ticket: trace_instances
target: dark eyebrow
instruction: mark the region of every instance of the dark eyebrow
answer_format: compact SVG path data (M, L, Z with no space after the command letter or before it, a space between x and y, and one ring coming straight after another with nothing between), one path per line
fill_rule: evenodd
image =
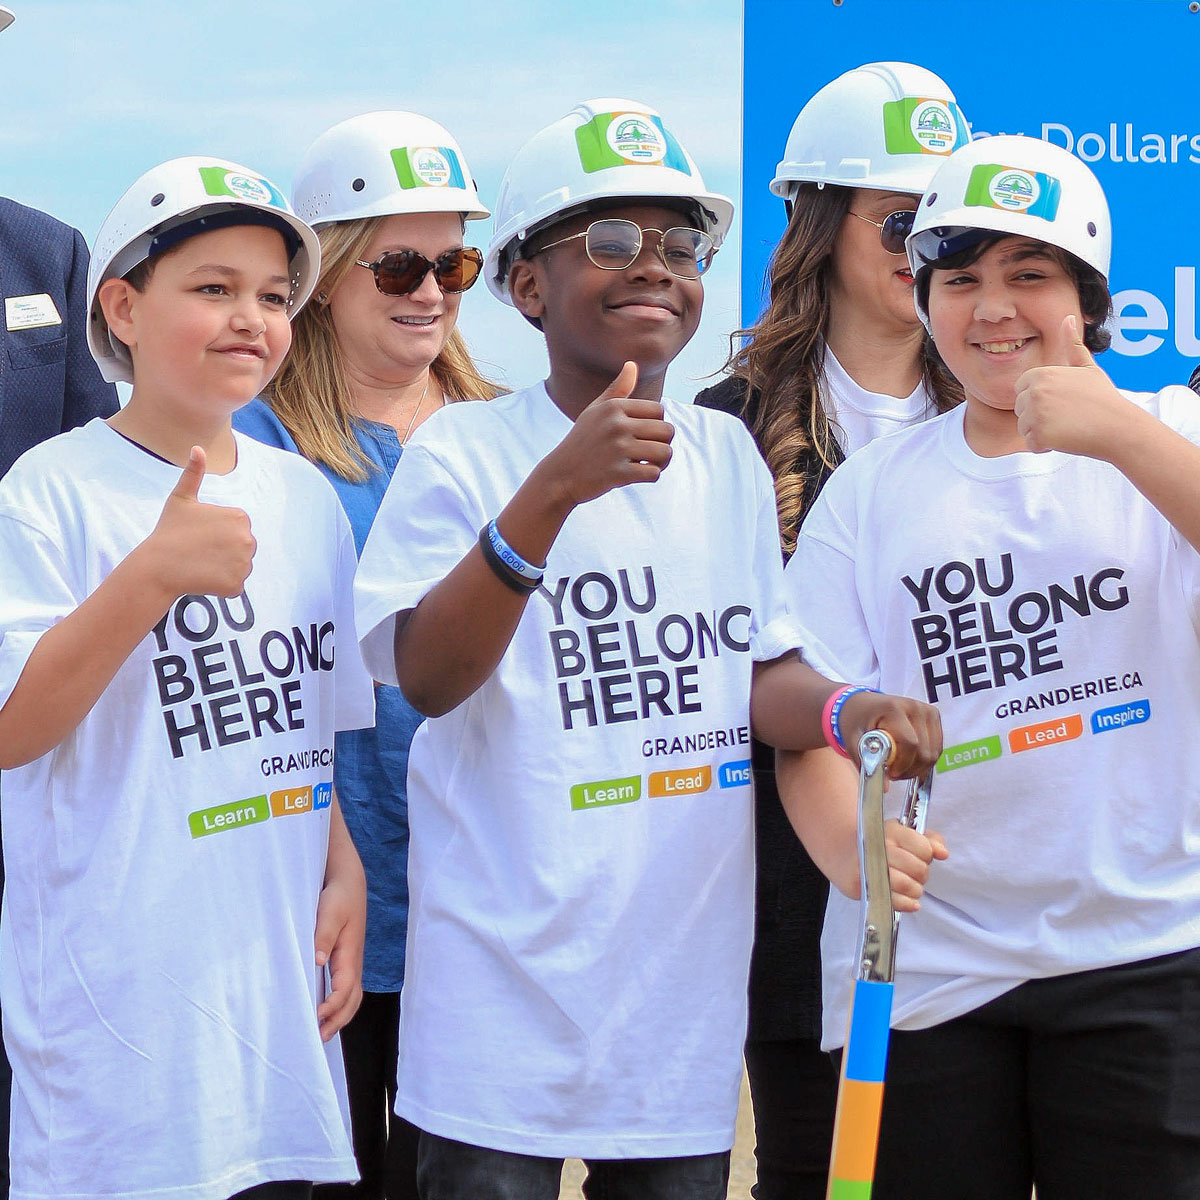
M1037 245L1028 245L1018 247L1003 255L1001 261L1008 263L1014 263L1031 259L1054 260L1054 255L1048 247Z
M188 275L207 274L216 274L225 278L232 278L240 276L242 272L236 268L224 264L212 263L199 265L190 271ZM285 275L276 275L269 278L268 282L273 285L290 284L290 278Z

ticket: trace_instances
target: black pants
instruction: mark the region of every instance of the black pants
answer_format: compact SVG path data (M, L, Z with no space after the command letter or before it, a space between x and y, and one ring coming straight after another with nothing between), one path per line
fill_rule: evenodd
M258 1185L233 1195L229 1200L309 1200L313 1192L313 1185L306 1181L279 1181Z
M755 1120L757 1183L751 1191L756 1200L825 1200L839 1073L830 1056L822 1051L816 1038L781 1041L747 1041L745 1053Z
M315 1200L417 1200L416 1168L419 1131L394 1113L399 1012L399 993L366 993L356 1015L340 1034L346 1071L354 1151L360 1175L359 1183L318 1185L314 1190Z
M564 1160L484 1148L423 1132L420 1137L419 1174L422 1200L558 1200ZM730 1151L674 1158L585 1160L588 1172L581 1189L585 1200L726 1200L730 1165Z
M1199 949L1131 964L1029 982L965 1016L927 1030L892 1033L873 1200L1028 1200L1034 1183L1040 1200L1193 1200L1200 1195L1200 953Z

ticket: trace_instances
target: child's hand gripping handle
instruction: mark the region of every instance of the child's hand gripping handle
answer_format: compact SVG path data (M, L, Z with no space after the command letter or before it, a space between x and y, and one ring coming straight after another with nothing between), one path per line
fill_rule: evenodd
M934 766L942 750L942 733L939 712L934 706L905 697L889 695L865 688L854 690L841 707L840 728L846 750L852 754L868 733L875 732L886 738L889 747L884 764L890 779L906 778L924 773Z
M933 768L908 782L905 802L900 821L883 821L883 797L887 787L888 767L895 753L895 742L885 731L876 729L867 731L859 741L860 779L858 842L863 919L860 935L859 978L892 981L894 968L898 912L918 910L931 862L949 856L941 836L935 833L924 833L933 780Z

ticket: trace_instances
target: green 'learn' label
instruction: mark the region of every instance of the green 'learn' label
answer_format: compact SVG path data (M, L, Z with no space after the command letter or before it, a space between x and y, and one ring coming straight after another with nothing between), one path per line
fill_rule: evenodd
M270 809L267 795L254 797L228 803L190 813L188 819L190 832L194 839L240 826L259 823L270 819Z
M1000 736L995 735L978 740L959 744L944 749L936 764L936 771L940 773L974 765L1001 757L1003 752Z
M640 775L578 784L571 787L570 794L572 809L577 811L604 806L635 802L641 798L642 780Z

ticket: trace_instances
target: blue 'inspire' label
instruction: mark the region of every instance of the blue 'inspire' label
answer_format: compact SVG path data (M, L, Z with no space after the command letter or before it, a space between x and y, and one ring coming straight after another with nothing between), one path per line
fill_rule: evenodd
M749 785L752 778L752 770L751 759L723 763L720 767L718 774L720 788L729 788Z
M1148 722L1151 716L1151 706L1148 699L1144 699L1098 710L1091 715L1091 729L1094 734L1113 731L1132 725Z

